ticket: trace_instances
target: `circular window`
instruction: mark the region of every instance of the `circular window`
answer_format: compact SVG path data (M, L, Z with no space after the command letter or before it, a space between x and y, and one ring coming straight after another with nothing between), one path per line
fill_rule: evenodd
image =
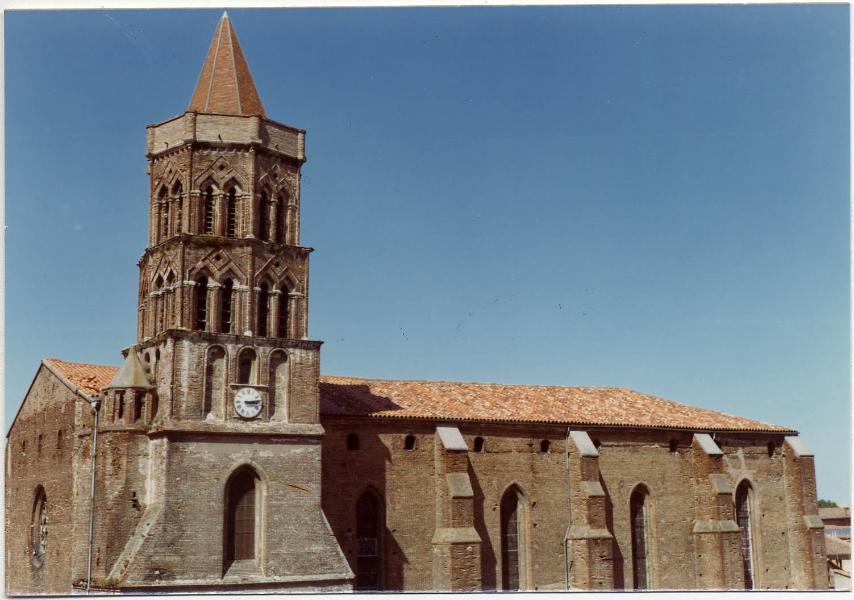
M32 551L32 564L38 568L43 564L45 557L48 518L47 515L47 502L45 493L43 488L39 487L36 493L33 514L31 545Z

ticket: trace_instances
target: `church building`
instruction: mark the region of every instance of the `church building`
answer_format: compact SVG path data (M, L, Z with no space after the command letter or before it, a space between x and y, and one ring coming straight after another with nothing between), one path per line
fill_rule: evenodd
M44 358L8 433L5 461L5 590L9 595L104 593L394 590L398 591L826 589L827 573L823 524L818 515L813 454L793 429L684 405L626 389L362 379L321 374L320 343L309 334L309 249L300 241L301 172L305 159L305 131L268 118L229 17L222 15L186 112L147 129L146 155L150 177L148 243L140 258L136 340L115 367Z

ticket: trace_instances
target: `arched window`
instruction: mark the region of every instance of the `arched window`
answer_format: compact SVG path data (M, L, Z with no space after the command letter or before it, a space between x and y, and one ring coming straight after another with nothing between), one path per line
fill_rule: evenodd
M287 355L281 351L276 351L271 355L269 365L269 402L270 418L272 418L278 413L282 414L280 418L287 418L288 382L288 368Z
M256 544L256 534L260 528L256 526L260 509L260 498L258 492L258 477L251 469L244 467L233 474L226 486L225 499L224 555L226 568L235 561L253 560L257 557Z
M115 421L122 421L124 418L124 392L120 391L115 391L115 408L116 412Z
M174 296L175 278L174 274L170 270L165 283L165 305L164 328L169 328L173 325L175 316L174 301Z
M735 498L736 520L741 532L741 549L745 586L745 590L752 590L754 586L753 542L755 533L754 500L753 490L748 481L744 479L736 489Z
M414 450L416 446L416 439L414 435L410 434L405 437L404 444L404 450Z
M279 307L277 333L279 338L288 338L289 302L289 291L287 285L282 285L280 289L281 293L279 297Z
M203 217L203 233L208 234L213 234L214 218L214 208L213 187L209 186L205 189Z
M224 405L225 383L225 352L220 346L213 346L208 351L206 361L204 398L202 410L202 418L206 418L210 414L221 411Z
M650 518L649 495L647 489L643 486L638 486L631 495L630 502L631 535L632 545L632 561L634 589L639 590L649 589L649 564L648 560L650 545Z
M134 391L134 408L133 419L135 422L140 420L143 415L143 403L144 393L140 391Z
M346 449L352 451L359 450L360 442L358 434L354 433L348 433L346 440Z
M260 290L258 296L257 321L257 335L261 337L267 337L268 333L269 301L269 287L267 283L261 283Z
M40 567L44 562L46 555L46 547L48 532L48 524L47 501L45 492L43 486L38 486L35 492L31 529L31 538L30 543L32 564L36 567Z
M262 192L259 201L259 239L266 241L269 240L270 216L270 203L266 192Z
M550 441L548 440L541 440L540 445L540 452L543 453L548 453L550 450Z
M163 302L163 281L162 277L158 275L154 282L155 296L154 302L155 306L155 334L163 330L163 315L164 311Z
M275 241L281 243L286 243L287 217L287 194L280 194L278 197L278 202L276 203L277 217L277 225L275 235Z
M196 280L195 290L194 323L194 329L201 331L206 331L207 313L207 292L208 278L203 276Z
M524 538L525 534L524 523L525 511L524 498L519 490L514 486L507 490L502 498L500 510L502 582L502 589L506 591L513 591L525 589L524 581L525 575L524 561L525 557Z
M172 191L172 197L175 203L175 211L174 233L179 234L181 233L183 208L182 203L182 193L183 191L181 182L178 179L173 186Z
M238 363L238 384L250 384L256 382L256 366L257 360L255 352L251 348L246 348L240 352Z
M168 232L165 226L168 224L167 190L165 186L159 190L157 200L155 217L157 221L155 224L156 232L156 237L155 242L159 242L168 237Z
M357 547L356 582L356 590L379 590L383 588L382 575L382 555L384 519L384 512L380 500L372 490L366 490L357 501L356 508L356 543Z
M233 281L230 279L226 279L221 289L220 318L220 326L223 333L232 333L232 312Z
M236 190L234 187L230 187L227 196L227 219L226 236L229 238L235 238L237 231L237 209Z
M474 438L474 446L473 451L478 453L483 452L484 446L484 439L479 436Z

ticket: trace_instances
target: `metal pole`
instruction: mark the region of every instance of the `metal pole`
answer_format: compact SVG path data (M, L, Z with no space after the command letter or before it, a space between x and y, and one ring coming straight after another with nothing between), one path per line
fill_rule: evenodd
M87 582L86 589L88 595L91 589L92 569L93 536L94 518L95 487L97 440L98 416L98 411L100 400L99 396L92 396L90 400L93 417L92 438L92 447L90 504L88 548Z

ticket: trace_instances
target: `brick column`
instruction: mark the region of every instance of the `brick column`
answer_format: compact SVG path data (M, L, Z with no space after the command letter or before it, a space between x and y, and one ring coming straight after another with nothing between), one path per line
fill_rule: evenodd
M810 590L826 590L828 579L826 551L824 541L824 530L823 523L818 513L813 453L798 436L786 436L784 446L784 473L785 503L787 517L788 543L791 568L792 585L793 589Z
M586 431L572 431L568 438L571 520L566 538L570 589L581 590L614 590L613 536L606 526L606 500L605 493L599 481L598 452Z
M436 474L437 478L436 527L432 540L433 549L432 554L433 580L432 589L436 591L480 591L482 586L481 569L481 539L474 527L473 492L468 473L469 462L467 445L456 427L437 427L436 444Z
M695 515L693 533L697 588L707 590L744 590L744 577L741 552L740 530L735 520L733 497L733 485L724 473L723 453L709 434L695 434L692 442L694 503Z

